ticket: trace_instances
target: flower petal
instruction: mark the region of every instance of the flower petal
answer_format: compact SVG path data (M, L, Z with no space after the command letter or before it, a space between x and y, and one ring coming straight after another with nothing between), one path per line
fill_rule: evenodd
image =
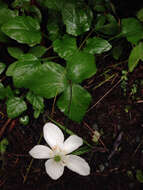
M50 123L47 123L45 124L43 129L44 137L44 138L51 148L52 148L57 145L62 147L63 145L64 137L63 132L59 129L61 128L58 128L55 124L48 122Z
M45 164L47 174L53 179L56 180L62 176L64 171L64 165L60 162L56 162L52 159L50 159L46 161Z
M81 175L85 176L90 174L90 167L88 163L82 158L78 156L74 155L70 155L66 156L66 166L71 170Z
M72 135L66 139L64 143L63 149L66 153L67 154L71 153L72 152L78 148L83 144L83 142L82 138L81 138L76 135Z
M29 152L30 155L34 158L40 159L44 159L51 158L53 154L53 152L49 147L42 145L37 145L33 147Z

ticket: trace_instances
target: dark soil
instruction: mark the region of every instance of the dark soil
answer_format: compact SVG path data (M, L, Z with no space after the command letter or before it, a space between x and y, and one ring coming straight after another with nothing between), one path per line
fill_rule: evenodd
M33 110L29 108L28 113L31 119L28 126L24 126L20 124L18 119L12 120L7 119L5 103L1 101L0 108L0 133L1 137L7 137L9 144L6 152L3 156L1 161L0 180L0 189L5 190L70 190L74 189L83 190L93 190L97 189L106 190L138 190L143 189L143 185L136 179L136 170L143 170L143 88L142 84L143 76L143 66L139 65L134 72L128 75L128 81L126 87L126 94L121 86L120 77L121 79L121 71L126 69L127 62L123 62L124 58L120 62L115 62L110 56L106 57L104 57L97 60L98 72L94 77L86 81L83 85L87 90L91 92L93 99L92 103L84 118L83 122L79 124L71 121L67 122L67 118L55 107L54 113L52 117L53 119L63 125L65 125L74 132L88 141L94 147L92 151L81 156L85 158L90 165L91 169L91 173L88 177L83 177L65 168L64 174L61 178L55 181L48 176L45 171L44 164L45 160L34 160L30 168L30 166L31 158L28 153L33 146L37 144L43 129L43 125L48 121L47 116L51 114L53 100L45 102L47 111L42 114L39 119L35 120L32 115ZM92 130L97 129L101 134L100 141L96 145L92 140L92 134L87 126L89 126ZM97 88L95 87L105 80L105 75L101 75L108 69L110 69L109 75L114 74L113 78ZM137 84L137 92L133 95L131 91L134 84ZM40 144L45 144L44 138L42 139ZM28 175L26 176L28 168L30 169Z
M9 143L8 149L1 162L2 165L0 185L3 190L22 189L29 190L61 189L65 190L78 189L95 189L97 188L105 190L118 189L141 189L142 186L136 178L136 169L143 169L143 155L142 151L143 147L143 119L142 115L143 111L142 101L143 95L143 87L138 86L136 95L132 96L130 90L135 81L141 81L142 77L143 67L138 67L132 75L128 77L127 93L124 97L120 82L114 89L113 87L120 79L120 72L121 66L117 66L114 73L118 74L118 76L107 82L100 87L94 90L95 85L100 83L105 77L99 77L100 73L88 81L83 85L93 94L93 99L91 107L96 103L95 107L88 111L82 123L78 124L68 120L68 128L85 139L94 146L93 150L83 156L89 163L91 167L91 175L86 177L80 176L66 169L63 176L59 180L55 181L51 180L45 172L44 165L45 161L35 160L34 161L24 184L23 182L26 172L32 158L28 155L28 151L37 143L43 128L47 115L51 112L52 100L47 106L47 111L37 120L31 118L29 126L22 126L17 119L10 121L4 132L3 136L7 136ZM92 141L91 133L87 127L87 123L93 130L96 127L101 134L102 143L94 144ZM53 117L53 119L65 126L66 118L55 106L55 111ZM1 118L0 123L2 129L8 120L4 104L1 104ZM124 112L127 105L129 109L128 113ZM29 110L30 117L32 118L32 110ZM104 97L103 97L112 87L113 89ZM45 144L43 138L40 144ZM110 69L110 65L114 64L112 63L107 64ZM99 98L103 98L98 102ZM101 68L101 73L104 73Z

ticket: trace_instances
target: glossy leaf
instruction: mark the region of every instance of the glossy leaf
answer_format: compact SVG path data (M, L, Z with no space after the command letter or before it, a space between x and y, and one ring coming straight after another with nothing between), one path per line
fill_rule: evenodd
M32 82L30 86L29 87L34 93L46 98L52 98L59 94L60 93L65 89L67 84L66 73L65 68L58 64L53 62L47 62L43 64L39 67L39 69L37 73L36 71L36 76L32 78L31 77Z
M47 48L43 46L38 46L40 45L36 46L31 48L30 49L28 53L32 54L37 57L42 57L45 53L47 50Z
M9 99L8 99L6 103L7 107L7 113L9 118L15 118L22 114L27 108L27 106L25 102L25 101L18 97L14 97Z
M37 77L36 76L36 72L38 71L41 64L40 61L33 55L31 54L28 54L20 56L20 58L16 63L11 70L12 70L12 73L14 84L16 87L23 87L27 88L31 85L32 85L33 78Z
M60 97L57 102L57 105L60 110L71 119L78 122L81 122L91 101L91 95L83 88L79 85L78 84L74 84L72 85L72 89L69 88L71 88L69 85L67 88Z
M22 50L20 48L14 47L8 47L8 53L13 57L17 59L19 59L20 56L24 54Z
M128 64L129 71L132 72L137 65L139 61L139 60L143 60L143 44L141 41L139 44L132 49L129 57Z
M18 61L11 63L8 68L6 72L6 76L13 76L14 70L15 69L18 62Z
M77 8L74 3L66 3L63 8L62 11L63 21L66 26L66 29L67 33L72 35L77 36L84 33L84 32L89 31L91 24L93 16L92 12L88 7L82 8Z
M95 38L90 38L87 40L87 44L84 50L86 52L92 54L99 54L109 51L112 47L110 43L106 40L99 37L93 37Z
M4 63L0 62L0 74L5 70L6 66Z
M53 42L53 45L54 51L58 53L60 57L65 59L67 60L77 49L76 40L77 39L68 35L64 35L62 39L58 39Z
M95 57L93 55L83 52L77 52L71 56L67 63L67 75L68 79L69 79L76 83L80 83L84 80L89 78L93 76L97 71L95 60Z
M0 100L4 99L6 95L6 93L5 88L1 82L0 83Z
M0 25L1 27L3 23L4 24L13 18L17 17L16 16L15 12L7 8L0 8L0 19L1 17L0 21Z
M16 17L16 16L15 12L11 10L4 6L7 4L2 4L2 6L0 2L0 8L1 6L0 11L0 42L8 42L9 40L9 39L1 30L1 26L6 23L11 19Z
M123 18L121 21L121 26L122 28L121 35L126 37L128 41L134 44L138 44L136 43L140 41L139 40L143 39L143 25L135 18Z
M45 1L41 0L38 0L38 1L43 7L47 7L47 8L55 10L59 10L63 7L65 0L59 0L61 1L57 0L43 0Z
M41 40L40 26L38 22L38 21L33 18L29 16L18 16L14 18L9 20L9 21L2 26L2 31L11 38L19 42L20 43L25 43L31 46L34 46L35 44L39 44Z
M26 99L32 104L34 109L41 110L45 109L44 108L44 101L43 97L36 95L30 91L29 91L26 96Z

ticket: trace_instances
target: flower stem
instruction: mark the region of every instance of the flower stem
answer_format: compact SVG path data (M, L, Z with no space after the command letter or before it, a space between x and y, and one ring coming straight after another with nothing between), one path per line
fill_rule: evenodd
M67 133L67 134L72 135L77 135L75 133L68 129L64 126L54 120L50 117L48 115L48 119L54 123ZM93 146L89 144L86 140L83 139L84 145L85 143L88 147L92 148Z

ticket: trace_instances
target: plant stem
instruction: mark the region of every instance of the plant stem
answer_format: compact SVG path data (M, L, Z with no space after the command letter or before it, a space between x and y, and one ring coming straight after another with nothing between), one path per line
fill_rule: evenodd
M64 126L54 120L50 117L48 115L48 119L54 123L67 133L67 134L72 135L77 135L75 133L68 129ZM93 146L89 144L86 140L83 139L84 145L85 143L88 147L92 148Z

